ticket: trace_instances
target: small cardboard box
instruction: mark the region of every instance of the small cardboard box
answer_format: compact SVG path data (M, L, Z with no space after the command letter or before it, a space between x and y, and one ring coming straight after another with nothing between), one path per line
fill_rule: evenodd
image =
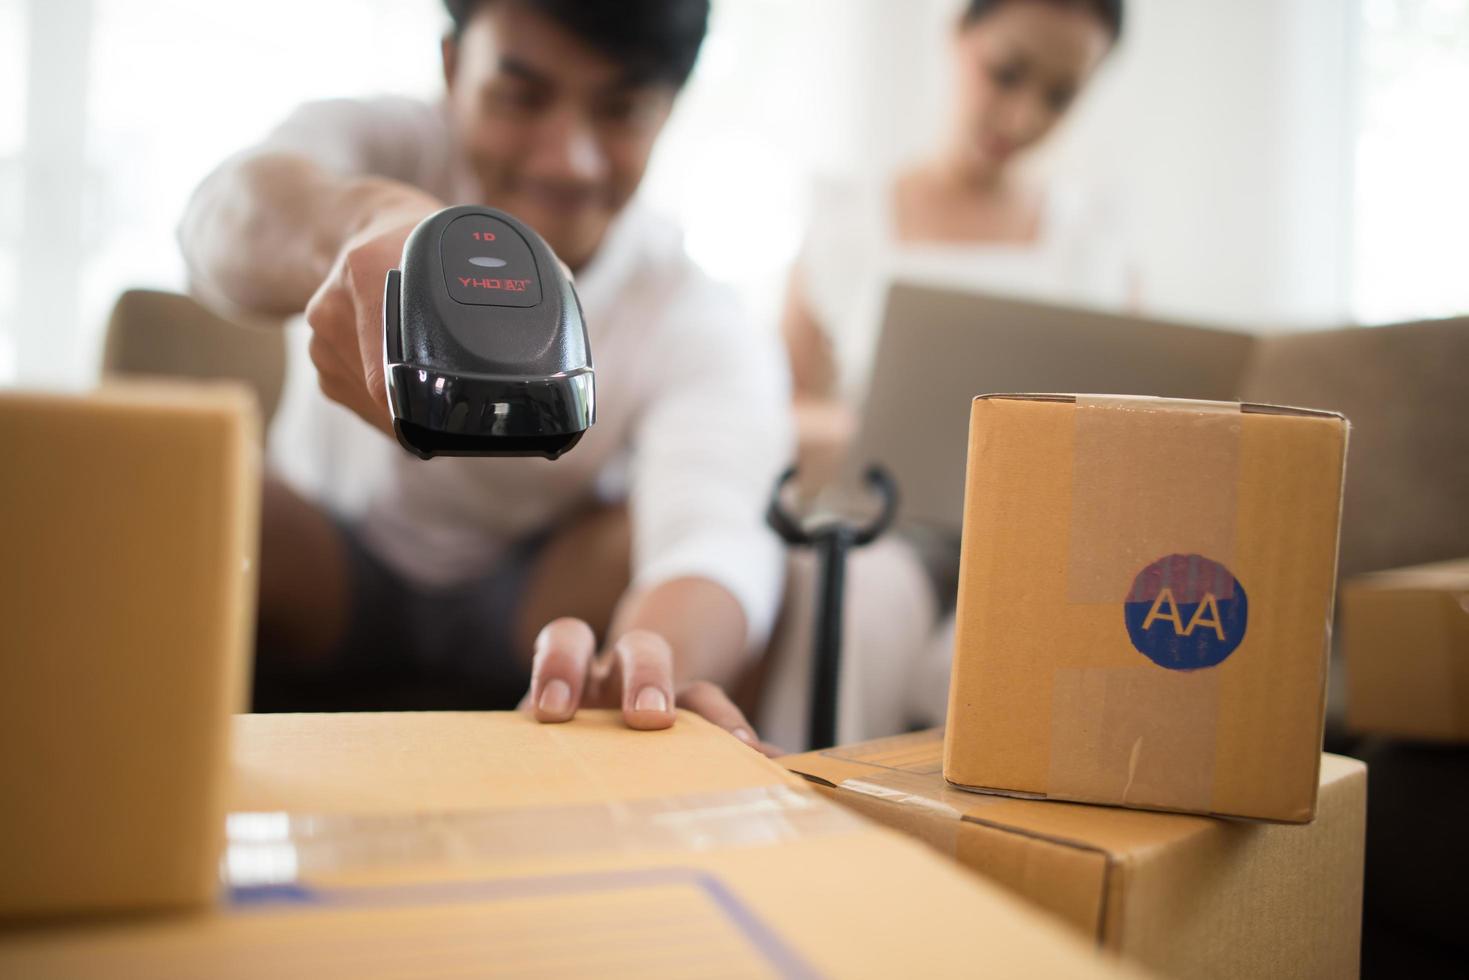
M1287 980L1357 976L1363 887L1366 767L1355 760L1329 755L1322 757L1318 817L1308 826L1291 826L972 794L949 787L941 773L942 735L936 730L785 758L782 764L807 778L830 797L871 818L913 836L1057 916L1107 950L1180 980L1245 977Z
M87 396L0 393L0 554L0 787L0 917L181 907L209 904L217 895L231 714L244 703L255 597L254 556L258 546L259 454L254 403L243 390L223 386L125 387Z
M1346 724L1355 731L1401 738L1449 742L1469 742L1469 559L1368 574L1345 582L1341 596L1341 644L1347 672Z
M1107 396L994 395L973 401L954 659L943 772L955 785L987 792L1291 822L1310 821L1315 807L1347 430L1346 420L1335 414L1260 406Z
M233 808L225 868L234 887L232 907L188 920L0 936L0 976L633 976L926 977L975 975L1080 978L1132 976L1042 914L913 842L820 798L801 780L700 719L685 715L667 732L630 732L613 713L588 711L565 725L539 725L520 714L447 713L244 716L236 724Z

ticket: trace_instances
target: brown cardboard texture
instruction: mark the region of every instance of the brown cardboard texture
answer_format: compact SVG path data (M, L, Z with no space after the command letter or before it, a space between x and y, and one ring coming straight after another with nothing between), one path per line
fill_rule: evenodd
M782 763L855 811L917 838L1062 919L1100 947L1180 980L1243 977L1301 980L1357 976L1365 828L1366 766L1352 759L1323 756L1317 819L1307 826L1291 826L968 793L949 786L942 776L942 733L936 730L783 758Z
M421 977L425 975L562 976L950 976L1109 977L1126 972L1043 915L917 844L819 798L805 783L704 721L685 714L665 732L632 732L613 713L587 711L565 725L539 725L520 714L449 714L245 716L236 723L235 784L226 866L236 901L217 913L169 922L0 937L0 975Z
M1341 643L1347 671L1347 726L1360 732L1401 738L1460 743L1469 742L1469 559L1368 574L1345 582L1341 597Z
M1309 821L1314 809L1322 737L1325 682L1347 431L1346 421L1334 414L1260 406L1107 396L995 395L973 402L954 660L944 770L956 785L988 792L1291 822Z
M0 817L0 917L200 905L215 899L222 832L229 718L243 701L254 602L259 483L256 415L249 396L233 387L145 387L112 390L87 397L0 393L0 540L4 558L0 578L0 777L5 801Z

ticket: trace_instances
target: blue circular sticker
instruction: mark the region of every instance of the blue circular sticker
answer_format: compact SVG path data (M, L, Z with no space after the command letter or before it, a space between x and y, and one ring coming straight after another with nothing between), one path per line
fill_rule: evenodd
M1192 670L1216 666L1230 656L1240 644L1247 630L1248 600L1244 589L1225 565L1198 554L1172 554L1150 564L1137 574L1124 606L1125 623L1133 646L1157 665L1172 670Z

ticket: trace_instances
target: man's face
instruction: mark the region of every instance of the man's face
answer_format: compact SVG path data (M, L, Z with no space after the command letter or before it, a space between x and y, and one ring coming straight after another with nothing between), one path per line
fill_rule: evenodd
M534 227L569 266L579 269L594 255L611 221L633 196L645 171L652 148L672 108L675 91L669 84L635 83L622 67L551 21L511 0L482 4L458 39L445 41L444 54L449 103L454 126L482 187L483 203L506 210Z

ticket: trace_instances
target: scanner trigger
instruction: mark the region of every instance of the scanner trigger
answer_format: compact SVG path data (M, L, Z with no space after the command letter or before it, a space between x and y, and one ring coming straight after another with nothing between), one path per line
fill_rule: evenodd
M393 269L388 272L386 279L384 302L384 339L385 365L402 362L402 340L400 316L401 304L401 270Z

